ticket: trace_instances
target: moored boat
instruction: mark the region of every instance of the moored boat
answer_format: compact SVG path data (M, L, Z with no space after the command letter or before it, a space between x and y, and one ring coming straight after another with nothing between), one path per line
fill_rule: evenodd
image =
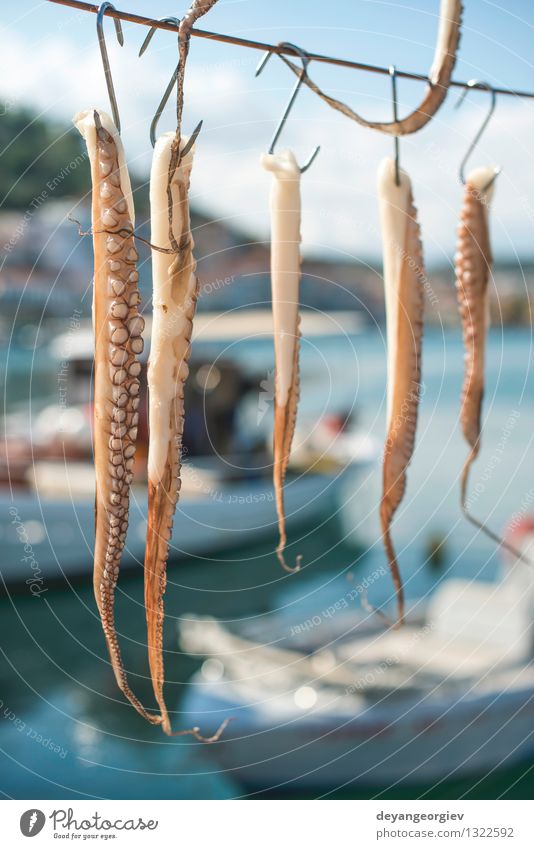
M93 349L91 328L83 324L76 333L56 338L50 347L58 365L59 400L37 409L30 421L24 412L14 411L3 420L6 437L0 455L0 542L3 553L0 570L4 581L11 585L48 582L57 578L90 574L92 567L95 475L92 454L92 422L91 380ZM204 314L197 325L198 338L187 384L181 495L171 543L171 561L239 548L275 536L277 524L273 490L269 414L273 399L272 388L237 361L214 355L212 347L235 330L234 323ZM324 422L303 420L287 482L288 531L310 526L337 514L346 480L368 468L377 454L373 440L361 433L343 416L331 416ZM122 563L125 570L143 563L146 532L146 463L148 444L146 400L142 391L128 535ZM309 333L325 332L324 322L311 321ZM254 319L262 333L266 333L264 314Z
M181 647L206 659L188 687L180 709L186 720L216 726L224 717L235 716L223 740L206 753L245 787L255 790L311 789L330 790L352 785L379 787L434 782L487 772L522 761L534 753L534 677L533 646L534 598L532 576L525 592L525 574L520 564L518 569L503 575L499 583L487 584L455 579L441 584L429 602L412 608L418 612L401 631L385 629L375 617L341 610L328 622L328 629L305 629L302 636L277 614L233 628L213 620L185 616L181 628Z

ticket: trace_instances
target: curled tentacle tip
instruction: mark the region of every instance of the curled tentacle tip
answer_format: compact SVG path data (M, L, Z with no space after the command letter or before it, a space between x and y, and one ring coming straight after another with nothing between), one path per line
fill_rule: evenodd
M282 568L286 571L290 573L295 573L300 571L301 567L302 559L302 555L297 555L296 562L294 567L288 565L285 559L283 554L284 546L280 546L277 550L276 554Z
M507 551L518 560L530 566L534 566L533 561L516 547L498 534L493 531L482 521L473 516L465 502L461 502L462 513L466 519L500 547Z
M361 595L361 604L364 610L373 615L375 615L383 622L386 627L397 630L404 624L404 609L400 610L397 620L394 622L380 609L371 604L368 599L367 592L364 590Z
M194 735L196 739L205 744L210 744L218 742L221 738L221 737L229 723L235 719L235 717L228 717L221 723L215 734L210 737L205 737L200 734L200 730L197 726L194 730Z
M209 737L202 735L199 726L194 726L190 729L175 731L173 732L169 722L164 723L164 731L169 736L191 736L199 742L205 744L211 744L219 741L224 731L228 725L235 717L228 717L220 725L215 734Z

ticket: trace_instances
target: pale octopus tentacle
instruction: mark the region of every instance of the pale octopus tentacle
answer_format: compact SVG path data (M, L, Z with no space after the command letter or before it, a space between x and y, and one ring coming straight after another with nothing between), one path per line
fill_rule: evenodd
M395 185L395 162L387 158L380 166L379 179L380 212L384 245L384 278L386 303L388 367L387 400L387 432L383 462L383 492L380 507L380 516L384 545L397 596L398 606L398 625L402 624L404 617L404 594L396 555L391 537L391 521L404 495L406 484L406 471L413 454L421 383L421 348L423 328L424 294L425 275L419 227L409 177L401 170L399 175L400 185Z
M193 155L191 150L175 170L171 185L173 239L178 247L178 254L153 250L153 319L150 358L148 371L150 439L148 461L148 524L145 559L145 602L147 618L149 662L154 691L161 711L165 733L170 733L170 721L164 698L163 631L164 609L163 600L166 584L166 567L175 511L180 489L181 452L184 421L184 385L187 378L193 320L198 292L198 283L189 216L188 194ZM175 133L168 133L159 138L155 146L150 185L152 243L167 250L172 246L169 234L169 211L167 199L167 180ZM189 139L183 138L180 143L183 148Z
M164 696L163 632L167 561L175 511L181 485L181 457L184 420L184 387L188 374L192 329L198 294L198 283L190 225L188 195L194 147L183 155L189 139L181 136L184 77L191 29L197 19L209 11L217 0L194 0L179 26L179 56L177 116L177 132L165 134L156 142L150 179L153 281L153 318L150 359L148 372L150 437L148 463L148 520L145 559L145 594L149 663L154 691L161 713L163 731L170 736L192 735L201 742L210 743L218 741L230 719L225 719L212 737L204 737L197 728L173 732Z
M425 126L437 112L447 95L455 64L460 40L463 5L459 0L441 0L439 20L439 27L433 63L429 75L429 83L422 101L416 109L403 119L390 122L368 121L345 104L322 91L306 73L303 80L311 90L333 108L362 126L397 136L412 134ZM298 77L303 73L301 68L282 55L282 59Z
M128 525L129 493L132 478L138 425L138 413L141 364L138 358L143 349L142 333L145 323L138 310L140 299L136 264L138 257L132 233L134 214L130 183L120 139L115 126L106 113L90 109L75 116L73 121L86 141L91 165L92 183L92 223L94 254L94 280L93 317L95 342L94 395L94 456L96 475L96 501L95 508L96 534L94 556L94 590L112 665L119 688L143 717L153 724L161 724L161 718L146 711L130 688L124 668L116 632L114 613L115 592Z
M279 153L262 155L261 165L273 175L271 190L271 279L275 359L275 395L274 402L273 477L279 529L279 544L277 548L277 557L285 570L292 572L300 568L301 557L297 557L296 567L288 566L283 555L287 538L284 499L284 486L295 428L299 395L299 357L300 337L299 296L301 272L300 235L301 206L300 189L300 169L291 150Z

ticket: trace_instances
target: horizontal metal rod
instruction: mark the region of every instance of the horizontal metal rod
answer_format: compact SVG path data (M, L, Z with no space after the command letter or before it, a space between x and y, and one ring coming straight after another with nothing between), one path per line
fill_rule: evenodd
M299 57L298 53L289 46L281 46L214 32L194 28L190 31L192 36L254 49ZM307 53L309 60L389 76L389 67L382 67L317 53ZM175 24L154 19L133 13L119 10L107 9L104 15L121 20L178 33L178 29ZM77 0L49 0L49 2L86 12L97 13L99 6ZM526 98L534 98L534 92L495 87L495 94ZM396 77L401 78L429 83L426 75L400 70L396 70ZM467 81L452 80L450 85L454 87L487 92L487 88L482 85L469 86Z

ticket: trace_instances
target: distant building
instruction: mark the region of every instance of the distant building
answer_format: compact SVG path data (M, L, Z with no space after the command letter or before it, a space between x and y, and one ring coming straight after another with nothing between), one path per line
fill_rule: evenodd
M82 305L84 315L91 310L92 240L90 235L79 235L78 225L68 217L79 219L83 231L90 229L90 203L64 199L48 199L42 202L37 201L25 212L0 212L0 297L5 318L15 314L66 315ZM192 228L200 282L198 310L226 310L246 305L254 309L270 304L269 243L255 239L193 210ZM380 268L368 263L347 263L309 258L303 261L302 294L303 308L322 310L357 310L372 320L382 321L384 316L384 294ZM509 264L495 269L490 290L492 312L498 321L522 322L530 320L529 294L534 284L534 265ZM453 265L449 266L429 271L425 287L427 298L426 319L428 323L458 324ZM150 312L150 251L146 244L138 240L140 287L146 311ZM138 234L146 240L150 239L149 216L145 195L140 191L135 194L138 207Z

